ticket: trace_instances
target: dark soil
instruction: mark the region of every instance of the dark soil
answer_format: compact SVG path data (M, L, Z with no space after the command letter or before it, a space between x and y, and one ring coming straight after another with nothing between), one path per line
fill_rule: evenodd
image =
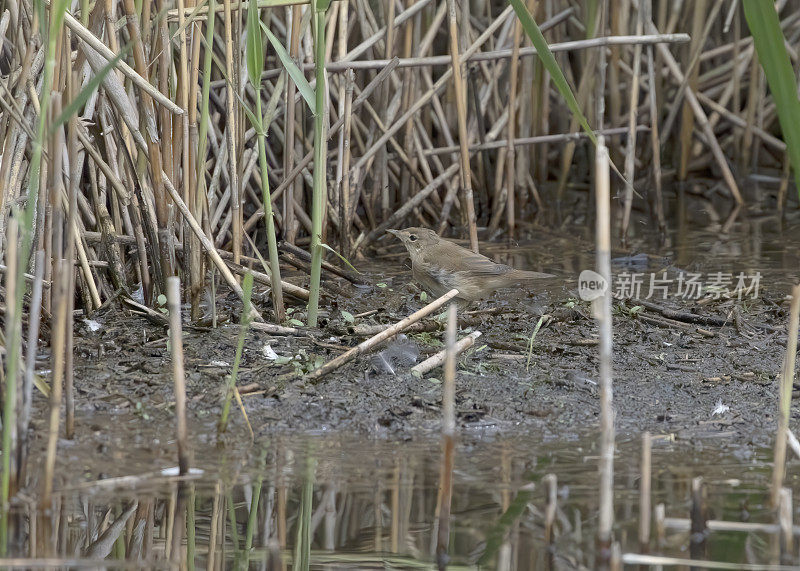
M719 300L698 307L692 301L658 301L683 314L695 314L716 325L689 323L684 315L668 321L656 309L638 307L632 300L614 302L614 403L620 433L647 430L685 440L711 436L766 446L770 441L776 407L777 381L785 348L788 311L784 292L762 291L757 300ZM356 290L343 281L336 282L343 293L326 300L322 328L302 336L276 336L252 330L247 335L238 381L250 422L257 435L286 431L345 431L387 439L406 439L430 434L441 427L441 368L420 379L410 375L408 364L398 363L396 374L378 371L369 356L362 357L313 384L298 376L365 339L353 333L356 326L393 323L424 305L408 273L402 273ZM589 304L578 300L563 284L549 284L540 293L512 292L462 310L459 337L476 328L482 332L475 346L459 358L456 397L457 414L462 433L474 435L523 432L569 440L599 425L597 328ZM166 328L118 306L93 317L102 327L92 332L85 321L77 319L75 367L76 401L79 415L97 412L168 418L174 399ZM219 417L226 378L232 367L239 330L236 299L219 295L219 328L185 328L184 346L189 408L194 420L210 426ZM441 348L442 330L436 321L427 321L428 332L408 334L423 358ZM551 315L538 332L527 355L530 337L541 315ZM234 409L233 424L243 426L243 414ZM267 344L279 359L270 361L264 352ZM261 291L256 301L265 307L268 299ZM297 302L296 316L302 319L303 304ZM373 309L375 314L350 319Z

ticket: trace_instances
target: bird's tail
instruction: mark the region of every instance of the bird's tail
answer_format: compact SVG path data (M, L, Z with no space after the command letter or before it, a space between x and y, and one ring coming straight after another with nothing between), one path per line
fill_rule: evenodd
M548 278L552 278L556 277L555 275L546 273L521 270L515 269L510 276L512 279L520 281L537 280Z

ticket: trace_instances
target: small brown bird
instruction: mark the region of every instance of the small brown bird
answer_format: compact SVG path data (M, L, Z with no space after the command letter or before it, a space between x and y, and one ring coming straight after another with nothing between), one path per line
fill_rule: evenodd
M426 289L438 297L455 288L461 293L456 297L466 301L472 301L486 297L498 289L517 285L526 282L555 276L549 274L518 270L507 265L495 263L490 259L440 237L430 229L412 227L402 230L390 230L386 231L399 238L411 256L413 277Z

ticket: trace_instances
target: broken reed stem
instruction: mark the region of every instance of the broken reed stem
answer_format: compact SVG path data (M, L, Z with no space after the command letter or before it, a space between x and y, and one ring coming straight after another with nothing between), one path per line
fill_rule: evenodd
M597 216L596 239L596 264L598 272L609 286L608 290L594 302L595 316L598 322L600 341L599 349L600 391L600 444L599 475L600 479L599 502L598 540L602 554L608 556L612 538L613 514L613 480L614 468L613 463L615 439L612 385L612 322L610 250L610 180L608 151L604 142L604 138L600 136L596 150L595 182Z
M798 338L798 327L800 320L800 284L793 287L787 333L787 341L779 387L779 399L778 424L774 452L774 460L771 491L771 505L774 510L779 506L780 493L783 484L785 469L787 432L788 428L793 384L795 373L795 368Z
M411 368L412 374L421 376L429 372L445 363L449 351L445 349L438 352L432 356ZM454 352L456 356L461 354L467 349L473 346L477 338L481 335L481 331L474 331L454 344Z
M314 371L306 375L306 379L313 382L318 380L327 374L337 369L357 357L370 351L383 342L402 332L410 325L439 309L459 293L457 289L453 289L430 303L421 309L397 323L390 326L382 332L366 340L338 357L326 363Z
M189 454L186 413L186 399L184 361L182 336L180 278L170 276L167 280L167 307L169 314L169 334L172 364L172 370L175 398L176 433L179 474L182 476L187 474L189 469Z
M455 431L455 392L456 360L458 353L456 340L457 330L457 305L454 301L449 303L447 314L446 347L445 350L444 373L443 394L442 400L443 422L443 434L448 435L453 435Z
M651 478L652 440L650 432L645 432L642 436L642 444L640 474L639 493L639 540L640 550L645 552L649 551L651 516L650 512L651 506Z
M438 501L438 519L436 549L436 561L439 569L446 569L449 559L448 555L450 531L450 520L453 485L454 455L455 413L456 352L457 318L457 303L450 301L447 312L446 355L442 393L442 461L440 471Z
M778 519L780 530L780 546L781 562L789 564L794 563L793 554L793 519L792 514L793 510L792 501L792 489L788 487L783 487L780 492L779 498L778 515Z
M554 529L557 513L557 505L558 489L557 474L550 473L545 475L542 481L544 485L547 498L544 519L544 526L543 543L547 546L549 563L552 569L553 559L555 552L553 546L555 542Z

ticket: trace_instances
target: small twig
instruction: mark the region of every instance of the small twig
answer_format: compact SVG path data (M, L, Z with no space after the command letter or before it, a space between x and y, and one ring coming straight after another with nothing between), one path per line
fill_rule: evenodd
M326 363L305 377L310 381L316 381L325 375L337 369L360 355L372 350L381 343L393 337L404 330L410 325L416 322L440 308L459 293L457 289L452 289L447 293L401 321L387 328L380 333L368 339L336 358Z
M446 349L437 353L413 367L411 370L412 374L421 376L444 364L447 353ZM455 355L459 355L474 344L476 339L482 334L480 331L473 331L472 333L456 342L454 348Z

